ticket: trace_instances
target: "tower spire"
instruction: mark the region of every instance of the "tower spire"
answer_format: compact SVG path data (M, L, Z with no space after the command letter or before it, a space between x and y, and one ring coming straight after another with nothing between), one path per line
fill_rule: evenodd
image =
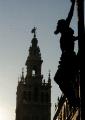
M34 27L31 32L32 34L33 32L34 36L31 41L31 45L29 49L29 54L26 61L27 71L27 76L30 76L28 77L33 76L33 73L35 73L35 76L41 76L41 67L43 60L41 58L41 54L40 49L38 45L38 41L36 37L36 27Z

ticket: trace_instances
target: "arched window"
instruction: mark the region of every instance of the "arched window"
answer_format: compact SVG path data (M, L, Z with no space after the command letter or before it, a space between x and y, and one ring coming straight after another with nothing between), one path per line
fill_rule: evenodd
M32 76L35 76L35 70L32 70Z

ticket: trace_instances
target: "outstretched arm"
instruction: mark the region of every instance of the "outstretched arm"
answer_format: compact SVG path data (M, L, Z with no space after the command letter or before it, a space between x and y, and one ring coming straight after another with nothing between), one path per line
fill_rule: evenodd
M73 14L74 10L75 0L71 0L72 4L67 18L66 17L66 22L69 27Z
M74 41L78 40L78 36L74 36Z

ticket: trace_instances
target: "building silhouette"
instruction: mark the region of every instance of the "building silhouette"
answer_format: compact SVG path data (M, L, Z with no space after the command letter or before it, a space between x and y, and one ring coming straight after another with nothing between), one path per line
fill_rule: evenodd
M53 120L80 120L80 108L76 108L76 109L70 105L68 100L65 96L65 95L62 94L60 98L58 100L58 104L56 105L55 114L53 118Z
M43 61L41 57L40 49L38 45L38 41L36 37L36 28L34 27L32 31L31 31L34 35L31 41L31 45L29 49L29 54L26 61L26 66L27 72L25 78L24 75L24 71L22 71L22 75L21 78L18 83L16 97L16 120L51 120L51 86L50 71L48 76L48 80L46 83L44 79L43 80L43 75L41 73L41 68Z
M58 98L58 102L56 106L55 104L55 113L53 119L54 120L80 120L80 106L76 106L76 107L71 105L69 100L63 92L60 98ZM79 98L80 100L80 81L79 83L80 79L80 74L78 74L78 76L76 78L75 93L76 98L78 99Z

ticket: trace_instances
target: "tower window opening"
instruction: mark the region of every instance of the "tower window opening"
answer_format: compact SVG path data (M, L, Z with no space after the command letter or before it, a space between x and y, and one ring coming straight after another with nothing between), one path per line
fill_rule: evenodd
M32 76L35 76L35 70L32 70Z

